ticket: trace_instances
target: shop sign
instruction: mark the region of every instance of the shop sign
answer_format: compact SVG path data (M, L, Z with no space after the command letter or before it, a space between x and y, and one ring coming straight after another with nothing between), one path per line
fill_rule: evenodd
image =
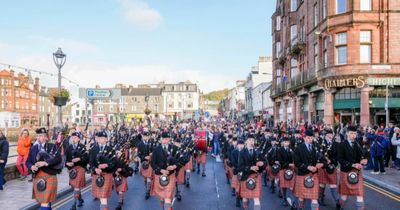
M326 89L333 88L348 87L352 87L361 88L365 86L366 82L363 76L358 76L360 77L346 78L340 79L336 79L330 80L332 79L326 79L324 85Z
M400 78L368 78L367 81L368 85L371 86L384 86L388 85L393 86L400 86Z

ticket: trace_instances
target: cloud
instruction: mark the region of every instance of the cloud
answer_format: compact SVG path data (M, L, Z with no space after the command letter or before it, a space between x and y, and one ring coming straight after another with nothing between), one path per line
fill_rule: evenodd
M159 12L155 9L150 7L148 3L143 0L117 0L117 1L120 5L122 8L123 15L126 20L130 23L142 29L149 30L154 30L158 28L161 24L163 20L163 18Z

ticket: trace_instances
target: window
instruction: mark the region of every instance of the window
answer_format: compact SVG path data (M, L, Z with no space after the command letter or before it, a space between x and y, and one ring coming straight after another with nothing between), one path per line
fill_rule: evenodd
M328 67L328 53L327 51L329 42L329 38L327 37L325 37L324 40L324 50L323 54L324 58L323 56L324 62L324 66L325 68Z
M293 12L297 10L297 0L291 0L291 12Z
M192 108L193 105L190 103L188 105L187 103L187 108Z
M323 14L322 15L323 17L321 18L325 19L327 16L327 0L323 0L322 3L323 3L323 7L322 10L323 8L322 12Z
M317 67L319 58L318 59L319 50L318 43L314 44L314 66Z
M371 31L360 31L360 63L371 63Z
M318 11L318 4L315 4L314 7L314 27L316 27L317 26L319 22Z
M168 108L173 108L173 103L169 103L168 106Z
M276 19L276 30L279 31L280 31L281 25L281 16L277 16Z
M91 115L91 110L88 110L88 115Z
M110 108L110 112L113 112L114 110L114 108L111 104Z
M336 0L336 14L339 14L347 12L347 0Z
M281 51L281 42L277 42L276 45L276 58L277 58L281 57L279 56Z
M293 78L298 75L299 71L298 73L297 63L298 64L296 59L292 58L291 61L291 77Z
M79 115L79 110L76 110L76 115Z
M337 36L336 50L337 52L337 64L347 64L347 33L345 32L341 33L338 33Z
M84 117L85 114L85 110L82 110L82 114Z
M360 10L363 11L370 11L372 8L372 1L370 0L360 0Z
M276 72L276 76L279 78L281 75L281 69L277 69Z
M343 100L344 99L359 99L360 97L360 89L356 88L341 88L335 95L335 99Z
M292 25L290 29L291 30L290 32L291 42L292 46L297 43L297 25Z

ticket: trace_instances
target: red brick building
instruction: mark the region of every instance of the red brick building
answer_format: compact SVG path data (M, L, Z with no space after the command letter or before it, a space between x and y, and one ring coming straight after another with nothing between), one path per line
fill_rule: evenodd
M21 119L21 126L34 126L38 125L39 113L39 99L38 95L39 91L39 78L32 79L31 75L25 75L20 72L17 76L13 70L2 70L0 73L0 112L15 112L20 113Z
M295 123L303 121L313 122L322 121L331 125L339 123L355 123L363 125L380 124L385 123L386 90L388 87L388 107L390 115L390 120L400 122L400 35L398 31L400 27L400 0L276 0L276 10L272 17L272 25L274 69L274 78L271 96L274 102L274 122L290 122Z

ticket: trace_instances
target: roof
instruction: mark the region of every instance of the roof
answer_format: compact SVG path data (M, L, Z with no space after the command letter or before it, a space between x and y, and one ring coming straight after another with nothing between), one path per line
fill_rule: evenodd
M0 76L5 77L10 77L11 75L12 74L8 71L4 69L5 70L0 71Z
M121 95L124 96L147 96L145 95L154 96L161 96L161 88L124 88L122 89L121 90Z

